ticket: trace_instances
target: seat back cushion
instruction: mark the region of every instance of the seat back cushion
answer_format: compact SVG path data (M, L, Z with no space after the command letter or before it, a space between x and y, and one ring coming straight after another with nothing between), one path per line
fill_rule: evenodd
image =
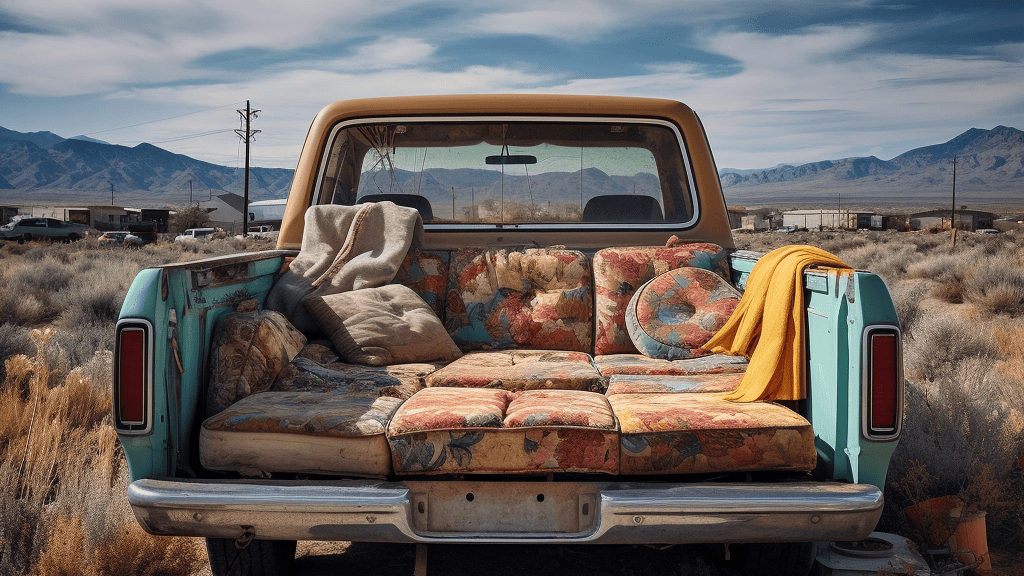
M440 320L444 321L444 303L448 270L448 265L450 254L446 251L432 251L413 248L409 252L396 273L393 283L404 285L414 290L430 307Z
M278 375L302 349L306 342L305 336L293 327L283 315L276 311L260 310L231 313L217 321L212 338L210 365L206 401L206 415L210 416L223 410L238 400L249 395L269 390Z
M616 247L603 249L594 254L595 323L594 354L637 353L626 329L625 317L626 307L637 289L654 277L679 267L695 267L710 270L725 279L729 279L727 252L720 246L708 243L681 243L673 238L666 247Z
M698 268L681 267L662 274L647 282L633 295L626 309L626 327L632 342L640 352L650 357L674 360L708 355L701 347L725 324L740 301L741 294L721 277L710 271Z
M449 272L445 317L447 329L462 350L496 350L524 348L589 352L591 348L593 325L593 297L591 289L591 268L588 258L578 251L559 248L532 248L528 249L466 249L453 252Z

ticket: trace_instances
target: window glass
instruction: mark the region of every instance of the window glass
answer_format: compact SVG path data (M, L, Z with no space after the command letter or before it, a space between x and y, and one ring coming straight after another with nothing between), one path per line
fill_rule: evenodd
M620 222L646 223L687 222L693 213L689 180L676 133L668 127L650 124L527 122L409 122L351 126L337 131L321 181L320 203L348 204L387 200L419 209L425 222L446 224Z

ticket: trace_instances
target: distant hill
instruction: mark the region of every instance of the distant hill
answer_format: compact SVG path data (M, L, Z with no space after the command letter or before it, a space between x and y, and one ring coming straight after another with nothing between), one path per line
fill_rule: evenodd
M821 161L797 166L783 165L771 169L749 171L721 170L720 178L728 202L736 204L781 202L834 203L841 194L843 201L900 204L948 202L952 191L952 157L957 156L957 203L1010 203L1024 200L1024 131L1009 127L998 126L990 130L973 128L945 143L914 149L889 160L882 160L874 156Z
M14 190L48 196L64 195L88 201L94 191L97 200L108 199L111 183L120 197L131 197L135 202L180 204L183 200L187 202L190 179L195 197L244 192L244 175L242 170L201 161L144 143L133 147L113 145L82 136L66 139L50 132L21 133L0 127L0 189ZM287 195L293 175L293 170L272 168L252 168L250 176L250 200L279 198Z

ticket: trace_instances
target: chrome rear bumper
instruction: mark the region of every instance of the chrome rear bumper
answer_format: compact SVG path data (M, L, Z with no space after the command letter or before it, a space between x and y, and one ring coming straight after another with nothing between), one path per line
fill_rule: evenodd
M127 495L140 524L152 534L236 538L248 532L259 539L336 540L419 543L599 543L604 544L820 541L864 539L874 528L884 508L882 494L875 486L811 482L759 484L678 484L598 482L362 481L312 482L172 480L143 479L132 483Z

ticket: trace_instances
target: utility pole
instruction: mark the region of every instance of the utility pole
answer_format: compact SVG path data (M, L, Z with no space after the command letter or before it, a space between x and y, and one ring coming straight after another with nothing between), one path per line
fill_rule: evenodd
M109 181L111 193L111 206L114 206L114 184L112 180Z
M190 181L190 200L189 204L191 205L193 201L193 183L191 178Z
M952 195L951 218L951 244L953 248L955 248L956 236L955 213L956 213L955 190L957 157L953 156L953 174Z
M249 181L250 144L259 130L251 130L251 121L258 117L259 110L252 110L250 106L250 101L246 100L246 109L237 111L241 116L241 123L244 128L235 131L238 136L245 142L245 158L244 191L243 216L242 234L247 236L248 230Z

